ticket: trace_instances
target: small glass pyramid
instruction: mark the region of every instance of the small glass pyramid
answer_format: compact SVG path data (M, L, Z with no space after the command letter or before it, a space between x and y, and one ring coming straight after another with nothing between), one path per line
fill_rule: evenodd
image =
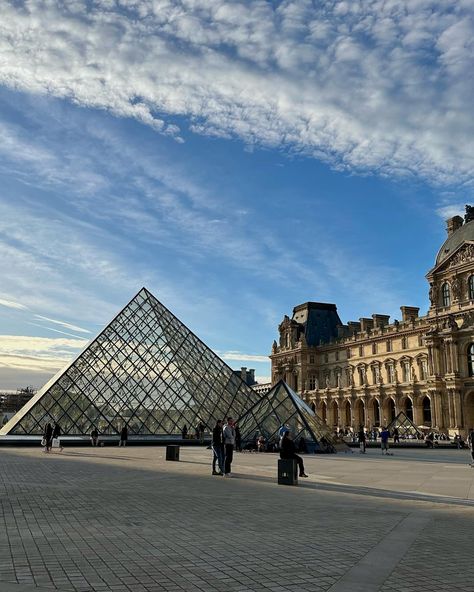
M239 417L260 400L261 396L248 387L243 380L167 309L144 287L73 362L50 381L0 430L0 435L41 435L47 422L58 422L64 435L88 435L94 427L103 435L117 435L125 424L131 436L156 437L181 434L185 424L190 434L202 422L209 431L213 428L217 419L222 419L229 415Z
M402 439L406 438L410 438L423 439L423 434L409 418L403 411L397 415L387 427L388 431L393 435L394 428L398 428L399 435Z
M308 452L320 452L333 451L341 446L339 442L335 441L330 429L325 422L281 379L267 394L241 417L238 422L240 429L244 446L251 446L259 436L263 436L267 444L278 444L280 437L279 431L282 426L287 426L291 432L296 444L300 443L303 437ZM346 445L342 444L342 447L347 449Z

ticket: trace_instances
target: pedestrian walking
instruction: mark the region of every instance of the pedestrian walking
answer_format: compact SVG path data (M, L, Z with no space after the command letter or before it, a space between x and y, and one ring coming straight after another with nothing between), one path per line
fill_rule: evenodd
M45 427L44 430L43 436L44 444L45 448L44 449L45 452L50 452L52 444L53 427L52 426L50 422L48 422Z
M363 426L361 424L358 434L358 438L360 450L360 453L366 454L366 436L365 431Z
M381 450L382 454L390 455L389 450L389 444L388 442L390 434L388 429L385 427L383 427L380 435L381 437Z
M232 417L228 417L226 423L223 428L223 436L225 451L224 474L225 477L231 477L231 467L233 459L233 454L235 443L235 433L234 422Z
M224 449L223 428L223 424L222 420L217 420L215 427L213 428L212 437L212 449L213 453L212 470L212 475L224 475L224 461L225 453ZM216 464L218 467L218 472L216 469Z
M286 431L283 435L281 442L280 457L282 459L291 459L296 460L299 468L299 477L309 477L305 472L303 460L300 456L296 454L296 447L294 442L290 431Z
M474 468L474 429L471 429L468 436L468 444L471 454L471 461L470 466Z
M240 452L242 452L242 442L240 429L237 423L235 423L235 449Z
M125 424L122 428L120 436L119 446L126 446L128 438L128 430L126 425Z

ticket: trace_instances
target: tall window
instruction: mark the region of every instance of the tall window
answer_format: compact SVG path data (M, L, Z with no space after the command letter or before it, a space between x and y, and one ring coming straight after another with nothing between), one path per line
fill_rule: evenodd
M468 347L467 353L468 367L468 372L469 376L474 376L474 343L471 343Z
M359 347L359 355L361 358L364 354L363 350L363 346L361 344Z
M389 364L387 368L388 374L388 382L392 384L395 382L395 372L393 364Z
M402 349L407 349L408 345L408 341L406 336L402 337L401 345Z
M426 380L428 373L428 364L426 359L423 359L420 366L421 380Z
M314 355L310 355L309 358L309 362L310 364L314 364L315 362L315 360Z
M468 280L468 286L469 300L474 300L474 275L471 275Z
M312 375L310 375L309 378L308 383L309 381L309 390L314 390L316 387L316 376Z
M386 350L387 352L391 352L392 351L392 347L391 340L387 340L386 343Z
M376 354L377 352L377 345L378 344L374 343L372 345L372 354Z
M410 382L410 363L406 361L404 362L403 363L403 382Z
M448 283L446 281L442 286L442 304L445 308L446 307L450 306L451 302L450 288Z

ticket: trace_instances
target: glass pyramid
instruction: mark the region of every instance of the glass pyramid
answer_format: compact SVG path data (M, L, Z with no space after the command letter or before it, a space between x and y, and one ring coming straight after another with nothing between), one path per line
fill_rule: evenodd
M387 427L388 431L393 435L393 429L398 428L400 438L410 438L423 439L423 434L409 418L403 411L397 415Z
M242 415L261 398L215 354L144 287L70 365L61 371L34 396L0 431L0 435L41 435L47 422L58 421L64 435L88 435L95 426L101 435L117 435L125 424L131 436L153 437L181 434L184 424L191 434L202 421L208 430L214 427L216 420L231 415L235 418Z
M330 429L322 419L318 417L315 412L281 379L277 384L243 415L238 421L244 445L252 445L256 440L257 436L263 436L268 444L277 444L280 438L279 431L284 424L291 430L296 445L303 437L309 452L328 452L340 447L347 449L346 445L336 441Z

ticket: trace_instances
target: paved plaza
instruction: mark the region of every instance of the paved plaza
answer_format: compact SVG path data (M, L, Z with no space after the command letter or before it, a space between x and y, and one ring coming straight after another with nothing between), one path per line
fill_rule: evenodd
M236 453L233 479L210 476L210 451L203 448L181 448L181 462L166 462L164 447L99 448L66 448L63 453L44 454L38 449L0 449L0 475L3 524L0 529L0 592L65 591L87 592L244 591L419 592L441 590L474 592L474 563L471 552L474 533L474 469L469 468L467 450L399 450L391 457L382 457L377 449L364 456L357 453L309 456L304 459L309 477L296 488L276 484L276 454Z

